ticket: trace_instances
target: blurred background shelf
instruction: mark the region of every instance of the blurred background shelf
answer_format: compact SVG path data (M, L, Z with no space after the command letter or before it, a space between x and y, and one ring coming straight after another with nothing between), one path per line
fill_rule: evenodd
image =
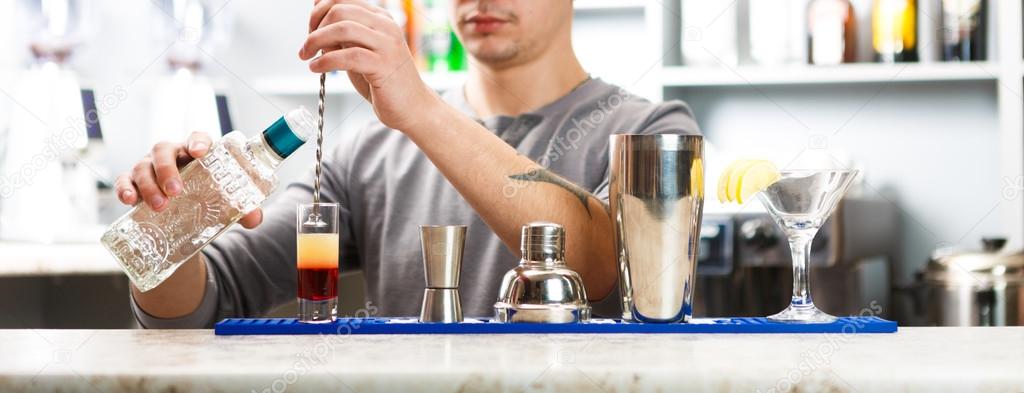
M662 85L666 87L702 87L760 85L854 84L861 83L978 81L996 81L1001 71L999 65L991 62L962 62L956 63L848 64L833 66L796 66L766 67L762 66L708 67L667 66L662 69ZM260 78L253 86L264 94L283 96L314 95L318 93L315 77L282 76ZM457 86L465 80L466 74L461 73L446 73L424 74L425 82L436 90L443 90ZM326 90L329 95L356 95L356 90L343 74L330 75Z
M14 242L0 242L0 277L58 276L63 275L94 275L119 274L121 270L109 252L97 242L91 243L72 244L68 243L54 244L20 243Z
M1000 72L998 66L988 62L965 62L963 63L940 63L922 64L914 63L892 64L877 64L871 63L830 66L789 66L779 67L741 66L732 68L718 67L689 67L683 66L667 67L663 70L662 81L665 86L709 86L780 85L914 82L977 81L996 81Z
M274 76L259 78L254 83L254 88L264 94L283 96L293 96L314 95L318 94L317 76L311 74L307 76ZM460 84L465 78L465 73L460 72L452 73L432 73L424 74L424 79L427 84L436 90L444 90ZM353 95L357 93L354 87L348 79L347 75L340 73L329 74L326 86L327 95Z
M632 10L637 11L642 11L645 6L645 2L641 0L574 0L574 8L577 12L598 11L628 11Z

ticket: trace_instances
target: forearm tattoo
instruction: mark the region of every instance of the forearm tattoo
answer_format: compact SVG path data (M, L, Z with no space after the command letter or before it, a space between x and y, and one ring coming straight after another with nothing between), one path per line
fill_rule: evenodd
M541 182L551 184L559 187L569 192L574 195L585 209L589 217L592 217L588 199L591 197L588 192L574 184L558 176L543 168L538 168L522 173L508 176L509 179L528 182Z

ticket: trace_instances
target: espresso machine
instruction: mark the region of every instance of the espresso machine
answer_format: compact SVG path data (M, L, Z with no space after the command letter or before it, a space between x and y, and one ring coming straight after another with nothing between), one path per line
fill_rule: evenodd
M790 301L792 268L790 250L785 236L767 213L754 203L739 211L708 202L701 227L694 314L699 317L744 316L763 316L772 314L786 307ZM845 198L814 239L809 264L815 304L824 311L836 316L857 315L864 313L884 317L889 313L890 282L899 233L899 216L894 205L885 200Z

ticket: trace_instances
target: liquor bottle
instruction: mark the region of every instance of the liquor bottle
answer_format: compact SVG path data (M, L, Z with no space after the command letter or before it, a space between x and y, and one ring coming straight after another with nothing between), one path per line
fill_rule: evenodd
M799 2L786 2L782 4L775 0L749 0L748 25L749 59L753 64L772 66L802 62L806 49L802 47L805 43L803 38L806 34L806 25L799 22L804 20L805 5Z
M424 6L429 17L424 20L422 36L423 42L421 46L426 62L426 71L433 72L444 72L461 70L465 68L465 61L462 47L449 22L447 1L441 0L424 0Z
M681 18L682 38L681 47L683 64L687 66L722 66L731 67L739 64L738 15L737 5L729 2L711 2L704 0L683 0L681 7Z
M856 37L856 18L852 4L847 0L813 0L809 3L807 12L808 20L808 63L819 65L832 65L855 61Z
M453 29L449 32L450 38L451 46L447 56L448 60L449 71L463 71L467 69L467 64L465 50Z
M942 0L943 42L943 60L950 61L982 61L986 59L987 0Z
M401 0L401 8L405 16L404 19L405 23L403 27L406 41L413 58L414 62L418 70L425 70L427 66L426 63L425 51L422 45L423 41L423 26L427 21L420 13L422 6L422 0Z
M422 0L428 17L424 18L423 30L421 35L422 43L421 47L424 53L426 64L426 71L431 72L441 72L448 71L449 67L448 62L448 52L451 46L451 39L450 28L448 24L446 8L442 1L438 0Z
M885 63L918 61L917 46L917 23L916 0L875 0L872 12L872 46L875 53L876 61Z
M257 136L248 139L238 130L224 136L212 146L207 154L186 165L180 172L183 188L180 195L170 198L165 209L158 213L142 202L114 222L102 236L101 241L112 254L139 290L147 291L157 286L173 273L176 268L193 256L243 216L259 207L278 185L275 171L284 160L298 149L316 130L315 118L305 109L300 107L282 117Z

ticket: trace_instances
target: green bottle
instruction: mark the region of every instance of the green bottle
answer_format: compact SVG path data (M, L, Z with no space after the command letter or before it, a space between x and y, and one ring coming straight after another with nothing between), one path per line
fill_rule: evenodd
M428 72L445 72L465 70L467 65L464 50L449 23L446 2L442 0L426 0L424 2L430 22L425 28L422 47L424 51L426 62L426 68Z
M450 31L450 43L451 41L450 49L448 53L448 65L449 71L464 71L467 67L465 51L454 31Z

